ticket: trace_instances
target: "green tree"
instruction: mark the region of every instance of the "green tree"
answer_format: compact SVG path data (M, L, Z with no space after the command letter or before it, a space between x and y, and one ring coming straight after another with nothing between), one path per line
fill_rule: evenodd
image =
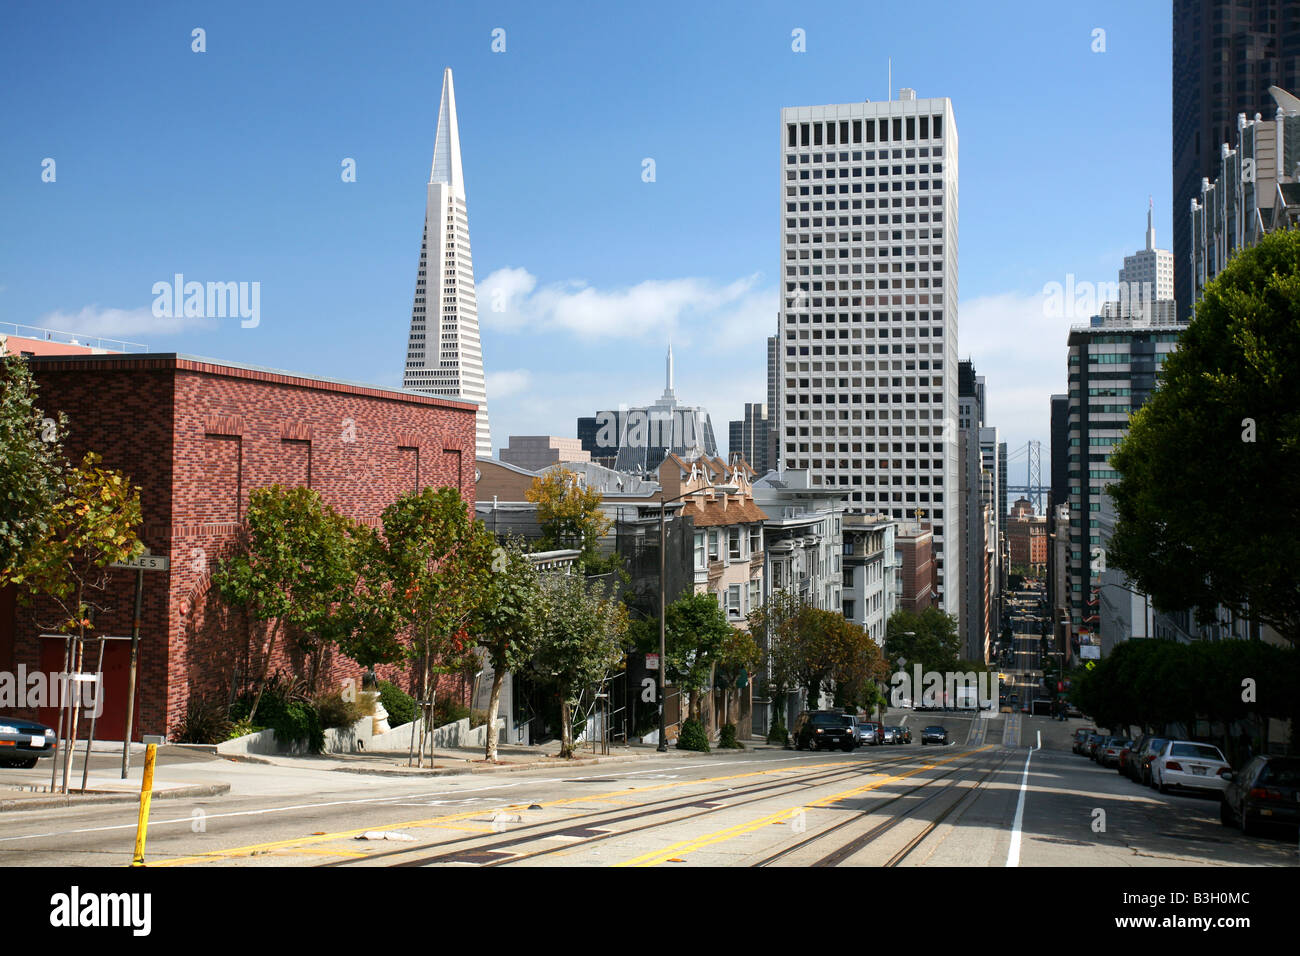
M919 663L923 671L950 672L957 671L961 645L955 618L936 608L927 608L918 614L903 610L896 611L887 621L886 630L885 655L891 670L903 659L909 668Z
M562 731L560 757L571 757L574 753L573 730L573 710L584 692L602 680L625 656L623 643L628 627L626 608L619 602L602 597L596 585L575 574L552 574L541 578L540 625L534 664L538 673L552 682L559 693Z
M354 580L348 520L321 501L319 494L310 488L273 486L251 491L243 536L234 554L218 561L212 581L226 602L244 610L251 625L257 625L258 674L248 720L252 722L266 685L275 648L291 636L314 664L308 683L314 685L315 672L325 643L340 638L338 607L347 601Z
M526 500L536 504L540 531L539 550L577 549L582 551L581 563L605 569L599 558L600 540L613 524L601 510L603 495L600 490L582 485L577 474L561 467L552 469L537 477L525 494Z
M109 565L137 556L145 549L136 535L143 519L139 491L122 472L99 468L100 456L88 452L80 465L65 474L62 495L49 509L48 517L37 524L37 533L8 577L11 583L25 587L31 596L41 595L53 601L59 612L59 619L40 624L44 628L75 635L69 661L65 660L64 671L81 674L85 639L94 628L95 613L109 610L104 597L114 575ZM79 707L72 707L68 741L76 740ZM63 785L67 789L71 747L64 750Z
M1107 549L1107 563L1123 571L1163 609L1195 608L1205 622L1220 604L1243 616L1272 625L1294 646L1300 637L1300 593L1295 572L1300 563L1300 512L1294 492L1300 485L1300 295L1300 230L1279 231L1235 255L1207 289L1192 321L1180 335L1178 349L1165 360L1155 393L1131 419L1128 434L1110 459L1120 479L1109 488L1119 521Z
M774 718L773 726L784 726L788 698L799 686L793 670L798 654L798 636L799 618L803 603L797 595L781 589L774 591L764 604L752 610L748 617L749 630L763 651L760 684L767 696L771 698Z
M701 715L702 690L710 683L713 669L720 660L727 642L734 631L715 596L707 593L687 593L666 606L664 636L666 658L664 679L689 695L688 719L699 720ZM638 621L629 627L637 650L657 654L659 646L658 618Z
M47 534L54 506L64 496L66 464L60 439L66 428L66 417L48 418L36 405L37 389L26 361L19 356L7 355L0 364L0 586L10 582L19 565L25 561L32 545Z
M474 615L480 611L491 574L496 541L481 523L473 520L457 488L426 489L403 496L382 512L389 580L380 590L390 589L406 612L402 622L411 629L406 653L421 663L423 701L436 690L435 676L462 671L478 665L469 631Z
M724 727L730 723L730 705L733 699L739 699L740 693L749 683L756 670L762 663L762 650L749 631L729 626L729 632L724 638L718 653L714 681L716 686L723 690L723 718L721 723Z
M477 608L471 618L471 634L492 665L493 677L487 714L490 722L497 715L503 679L506 673L517 670L531 659L539 632L541 587L537 571L518 542L508 541L497 547ZM493 763L497 756L497 734L488 729L485 759Z

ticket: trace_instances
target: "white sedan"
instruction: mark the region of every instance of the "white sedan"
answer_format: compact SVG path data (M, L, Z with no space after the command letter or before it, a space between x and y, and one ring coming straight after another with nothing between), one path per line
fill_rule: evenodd
M1171 788L1197 789L1220 792L1226 788L1228 782L1223 775L1232 769L1219 749L1212 745L1196 742L1175 740L1168 742L1151 762L1150 767L1152 785L1162 793L1168 793Z

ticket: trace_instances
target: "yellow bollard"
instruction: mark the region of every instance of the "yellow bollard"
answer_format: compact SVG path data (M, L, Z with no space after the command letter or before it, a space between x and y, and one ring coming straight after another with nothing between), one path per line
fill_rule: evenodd
M157 744L148 744L147 748L144 768L135 846L132 866L145 866L144 855L148 820L151 802Z

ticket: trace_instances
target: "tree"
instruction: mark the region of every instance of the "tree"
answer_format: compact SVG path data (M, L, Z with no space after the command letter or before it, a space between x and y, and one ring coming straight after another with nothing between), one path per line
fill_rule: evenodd
M779 588L774 591L764 604L750 612L748 619L749 630L763 651L762 674L761 679L766 693L772 700L774 726L784 726L786 698L799 687L793 671L798 655L798 636L799 616L804 605L798 595Z
M700 716L702 691L709 684L713 668L719 661L727 641L734 631L715 596L707 593L690 593L680 597L666 606L664 631L666 660L665 681L689 694L688 718L698 720ZM659 645L658 618L636 622L631 628L635 644L642 652L657 653Z
M538 476L525 493L526 500L536 504L538 521L542 534L539 544L539 550L553 550L575 548L583 551L581 564L599 563L599 541L613 524L601 510L603 496L599 489L583 487L576 473L563 468L556 468Z
M724 638L718 652L715 673L715 684L723 690L723 717L721 724L725 726L730 723L730 709L731 695L734 690L738 696L762 662L762 650L749 631L728 626L729 632Z
M242 540L234 555L219 560L211 579L228 604L243 608L250 620L262 630L258 643L259 669L248 720L252 722L266 685L275 648L293 632L301 649L318 662L325 642L340 637L338 607L346 601L354 580L348 520L321 501L319 494L310 488L273 486L252 491Z
M585 691L602 680L624 657L623 641L628 627L626 608L619 602L601 597L596 585L575 574L553 574L541 578L540 621L535 667L543 678L549 678L559 692L562 730L560 757L571 757L574 752L572 711Z
M1120 479L1109 488L1119 520L1107 550L1107 563L1122 570L1163 609L1196 608L1203 623L1212 619L1217 604L1276 628L1293 646L1300 640L1300 593L1295 572L1300 563L1300 506L1294 492L1300 485L1300 333L1300 230L1276 232L1234 256L1220 275L1208 285L1191 323L1180 335L1178 349L1165 360L1155 393L1131 419L1128 434L1110 459Z
M541 587L537 571L518 542L508 541L498 547L478 605L471 619L471 633L492 667L493 677L488 709L489 731L487 735L486 761L495 762L497 754L497 736L491 724L497 713L503 679L506 673L517 670L531 659L539 629Z
M955 618L936 608L927 608L919 614L900 610L891 615L886 626L885 655L891 668L898 664L901 657L909 667L920 663L923 672L932 671L943 673L956 671L961 646Z
M35 536L7 577L11 582L52 600L59 610L60 620L42 623L41 627L75 635L69 660L65 659L64 672L81 673L85 637L94 627L95 613L109 610L103 599L114 574L109 565L139 555L145 548L136 535L143 519L139 491L122 472L99 468L100 456L87 452L80 466L66 473L61 498L50 507L48 516L35 525ZM76 740L78 707L73 706L68 741ZM64 790L67 786L69 755L64 758Z
M35 405L37 389L26 361L19 356L7 355L0 366L0 586L10 582L18 566L24 562L33 544L48 533L52 510L65 493L65 473L67 469L60 438L66 428L66 417L49 418Z
M478 664L472 653L473 642L469 630L474 615L479 611L492 570L495 540L482 524L473 520L457 488L426 489L403 496L383 511L384 536L388 553L387 564L392 592L406 611L404 622L411 628L408 655L422 661L422 700L428 701L436 689L435 676L465 670Z

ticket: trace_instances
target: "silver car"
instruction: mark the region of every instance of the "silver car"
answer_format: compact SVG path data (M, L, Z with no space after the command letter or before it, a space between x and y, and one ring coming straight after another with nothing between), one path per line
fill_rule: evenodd
M1213 745L1191 741L1174 741L1167 742L1150 764L1152 784L1163 794L1174 788L1206 790L1221 793L1229 783L1223 775L1232 769L1219 749Z

